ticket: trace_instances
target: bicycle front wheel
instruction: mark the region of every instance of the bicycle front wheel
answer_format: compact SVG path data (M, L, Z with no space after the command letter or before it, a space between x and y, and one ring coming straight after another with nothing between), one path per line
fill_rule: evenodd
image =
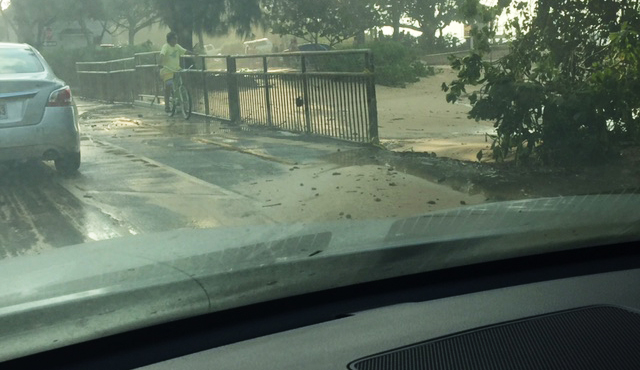
M169 102L170 106L169 116L172 117L175 115L177 108L176 96L175 95L173 89L172 90L170 93L170 98Z
M187 120L190 118L192 111L192 103L190 94L186 87L182 86L181 86L179 90L182 110L182 114L184 119Z

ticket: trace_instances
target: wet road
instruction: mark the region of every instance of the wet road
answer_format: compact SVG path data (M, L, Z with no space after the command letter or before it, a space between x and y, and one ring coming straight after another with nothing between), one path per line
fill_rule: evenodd
M0 168L0 259L41 252L54 248L94 241L183 228L204 228L254 225L281 222L318 221L411 215L437 209L482 202L485 198L456 192L447 187L399 172L388 166L360 161L369 155L366 148L345 142L305 137L282 132L246 132L215 121L207 122L195 116L190 122L166 117L163 112L147 108L123 106L102 106L94 103L80 102L83 163L78 174L66 177L55 172L52 163L30 163ZM336 158L356 158L355 163L347 163Z
M258 179L286 174L292 165L321 153L311 147L303 152L280 146L281 158L266 154L250 145L239 151L234 145L237 139L212 136L215 132L224 133L230 131L219 123L207 123L197 117L187 123L154 110L134 107L101 106L80 101L82 137L82 165L79 174L65 177L57 173L51 163L32 162L0 167L0 258L37 253L53 248L112 238L184 228L197 228L263 224L275 221L267 215L259 212L262 207L250 196L229 190L240 184L254 182Z
M185 127L200 128L197 119L187 124L147 109L107 107L101 110L88 103L80 103L82 138L82 165L79 174L66 177L57 173L51 163L32 162L0 167L0 258L40 252L52 248L111 238L189 227L210 227L271 222L270 218L255 214L253 200L214 184L218 182L228 188L235 183L267 173L277 172L282 165L248 154L224 150L203 142L196 142L183 132ZM145 127L129 117L137 117L146 114ZM199 177L192 176L188 172L199 173ZM204 179L216 179L207 183Z

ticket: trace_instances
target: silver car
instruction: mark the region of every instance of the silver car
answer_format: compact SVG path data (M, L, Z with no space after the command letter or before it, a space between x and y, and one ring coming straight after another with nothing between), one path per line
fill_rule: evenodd
M61 80L57 78L40 53L34 48L26 44L0 43L0 162L6 162L36 159L41 160L53 160L58 171L65 173L73 173L79 168L81 159L79 131L76 107L69 87Z

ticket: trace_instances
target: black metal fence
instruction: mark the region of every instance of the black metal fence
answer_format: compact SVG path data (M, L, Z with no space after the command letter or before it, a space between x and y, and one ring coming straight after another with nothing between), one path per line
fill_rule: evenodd
M366 143L378 141L377 111L373 57L369 50L352 50L348 51L333 51L233 56L184 56L183 65L193 66L182 73L183 79L192 96L194 113L224 120L268 127L295 132L306 133ZM163 98L162 83L158 76L157 53L142 53L130 58L115 61L91 63L76 63L80 84L79 95L98 100L130 102L144 100L159 104Z

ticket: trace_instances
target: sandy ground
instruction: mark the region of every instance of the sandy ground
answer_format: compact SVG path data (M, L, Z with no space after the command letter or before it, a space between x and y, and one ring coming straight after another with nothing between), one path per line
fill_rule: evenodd
M377 87L377 97L379 120L379 132L381 143L387 148L394 151L434 152L439 156L464 160L477 161L476 156L479 151L488 149L491 143L485 134L494 132L492 122L476 122L466 117L471 107L466 100L452 105L446 102L445 94L441 89L442 82L449 83L457 76L449 66L438 66L439 73L403 88Z

